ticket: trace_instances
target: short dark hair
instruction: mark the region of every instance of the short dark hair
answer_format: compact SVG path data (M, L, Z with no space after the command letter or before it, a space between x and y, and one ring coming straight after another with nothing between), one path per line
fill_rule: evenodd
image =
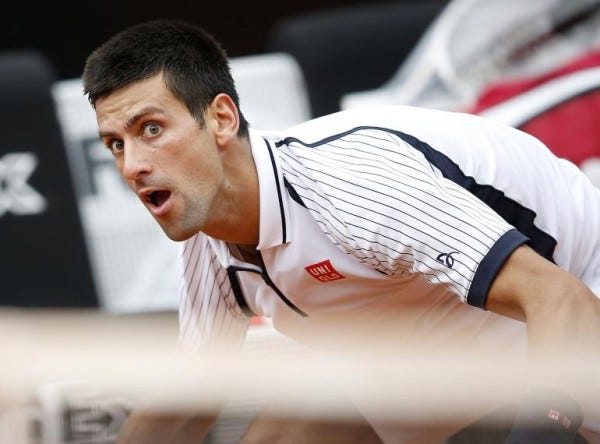
M181 100L200 125L204 125L203 113L218 94L224 93L230 96L237 107L240 117L240 123L238 133L239 137L248 137L248 124L240 110L239 99L231 73L227 54L218 41L201 27L183 21L170 19L157 19L131 26L114 35L92 52L86 60L82 76L84 93L94 109L97 100L133 82L149 78L159 73L163 75L168 89Z

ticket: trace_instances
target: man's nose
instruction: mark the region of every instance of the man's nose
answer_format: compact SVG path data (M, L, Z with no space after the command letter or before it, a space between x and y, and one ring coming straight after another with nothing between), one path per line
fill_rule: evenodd
M142 176L151 172L151 163L149 157L149 151L141 144L134 142L130 142L125 147L123 152L122 173L126 180L135 180Z

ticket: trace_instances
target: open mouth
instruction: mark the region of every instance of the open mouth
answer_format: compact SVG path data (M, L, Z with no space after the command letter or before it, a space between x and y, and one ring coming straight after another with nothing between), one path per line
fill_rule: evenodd
M155 208L160 208L169 198L172 192L165 190L159 190L151 192L147 196L147 201Z

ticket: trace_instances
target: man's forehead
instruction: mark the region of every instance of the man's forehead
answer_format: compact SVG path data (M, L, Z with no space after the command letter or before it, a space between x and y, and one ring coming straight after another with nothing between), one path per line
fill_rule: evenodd
M160 113L164 113L165 107L172 107L173 102L178 102L176 98L166 87L160 78L151 78L138 81L133 83L97 100L96 105L96 115L99 125L110 122L117 123L124 125L130 125L131 120L136 118L139 114Z

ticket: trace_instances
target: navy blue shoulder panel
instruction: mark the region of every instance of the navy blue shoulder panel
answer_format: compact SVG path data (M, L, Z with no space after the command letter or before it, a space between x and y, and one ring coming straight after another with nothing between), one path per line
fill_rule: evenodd
M534 211L520 204L507 196L500 190L489 185L478 184L473 177L467 176L463 173L459 166L446 155L415 137L399 131L387 128L372 126L360 126L344 132L333 135L313 143L306 143L294 137L289 137L277 142L276 147L294 142L299 143L307 147L315 147L325 144L361 130L378 130L387 132L395 135L422 153L431 164L440 170L443 176L470 192L486 204L520 232L529 239L528 243L533 249L548 260L553 261L553 256L557 241L551 236L536 226L534 222L536 215Z
M422 153L430 163L439 169L445 177L467 190L484 202L510 224L529 239L529 245L539 254L552 262L557 242L553 237L536 226L534 222L537 214L532 210L522 205L505 195L501 190L489 185L478 184L473 177L467 176L463 173L459 166L442 153L434 149L427 144L410 135L395 131L393 132Z

